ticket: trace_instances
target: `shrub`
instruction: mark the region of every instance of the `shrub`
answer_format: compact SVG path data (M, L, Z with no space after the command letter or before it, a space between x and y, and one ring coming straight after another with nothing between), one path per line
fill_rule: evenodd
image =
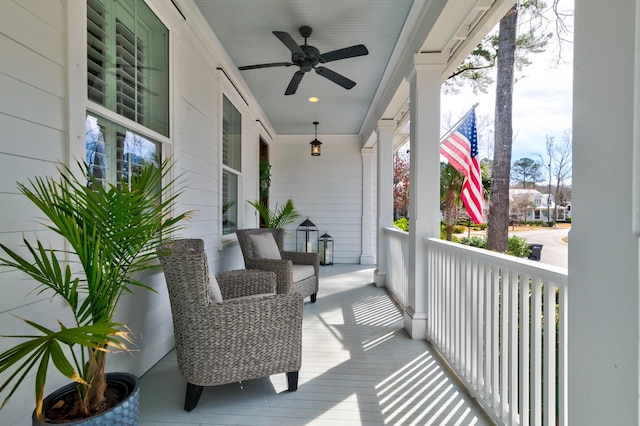
M394 221L394 225L406 232L410 231L409 230L409 219L407 218L400 218Z
M487 237L485 236L473 236L471 237L465 237L461 239L460 240L461 245L462 244L480 248L485 249L487 248Z
M508 238L508 249L507 254L523 258L529 257L531 251L526 239L518 236L512 236ZM488 243L486 236L473 236L471 237L465 237L459 240L460 243L466 245L483 249L487 249Z
M526 258L530 255L531 251L528 243L526 239L522 237L516 236L512 236L508 238L508 249L507 254L509 254L517 257Z
M466 232L466 227L461 225L454 225L453 228L452 232L455 234L460 234Z

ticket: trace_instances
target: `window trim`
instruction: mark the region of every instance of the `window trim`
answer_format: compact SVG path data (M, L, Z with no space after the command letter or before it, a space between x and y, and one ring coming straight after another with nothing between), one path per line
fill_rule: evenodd
M171 145L172 143L170 137L165 136L136 122L92 101L87 98L86 101L86 112L92 112L133 131L141 135L154 140L164 145Z

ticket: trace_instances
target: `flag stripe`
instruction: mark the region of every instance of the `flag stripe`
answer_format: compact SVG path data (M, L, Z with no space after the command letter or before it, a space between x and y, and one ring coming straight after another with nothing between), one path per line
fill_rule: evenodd
M461 193L461 198L470 217L475 223L482 223L483 213L483 203L484 199L480 167L478 159L477 134L475 114L475 105L464 119L451 132L441 144L440 148L440 152L454 168L464 175L465 177Z

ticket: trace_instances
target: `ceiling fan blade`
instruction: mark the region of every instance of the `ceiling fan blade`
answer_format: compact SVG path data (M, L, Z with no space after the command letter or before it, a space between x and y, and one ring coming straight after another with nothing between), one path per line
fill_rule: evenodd
M369 53L367 49L363 44L360 44L340 49L321 54L318 59L320 63L325 63L337 60L350 58L367 55Z
M285 95L291 95L295 94L300 83L305 73L306 72L300 71L298 71L294 73L294 74L285 92Z
M240 70L245 70L256 69L274 67L280 67L282 66L287 67L295 64L288 62L278 62L276 63L269 63L253 65L245 66L241 66L237 68Z
M273 31L273 34L292 52L293 56L299 59L303 59L305 56L304 52L297 43L291 36L289 33L280 31Z
M322 67L315 68L316 73L341 86L346 89L352 89L356 84L355 82L327 68Z

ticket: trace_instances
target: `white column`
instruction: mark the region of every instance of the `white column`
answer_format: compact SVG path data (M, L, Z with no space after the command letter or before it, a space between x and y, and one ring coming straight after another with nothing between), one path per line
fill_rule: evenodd
M409 216L410 226L408 307L405 313L405 327L412 339L426 339L427 302L426 285L426 275L424 257L425 246L422 240L426 237L439 237L439 188L440 168L439 161L440 117L440 92L442 71L445 65L445 55L438 53L422 53L414 56L414 67L408 78L410 83L410 199Z
M386 255L388 249L385 244L384 229L393 225L393 145L394 133L396 125L395 120L392 119L378 120L377 137L377 210L378 214L377 223L377 268L374 274L375 284L380 287L385 285L387 272Z
M373 187L374 181L374 170L375 164L374 159L375 153L375 149L371 148L363 148L361 151L363 168L362 191L363 196L362 203L362 233L361 231L362 248L360 260L360 264L364 264L371 265L375 264L375 259L373 251L374 215Z
M640 195L634 191L633 182L638 180L639 170L634 168L634 159L640 148L638 137L640 115L638 86L640 82L636 59L640 46L638 34L640 20L638 16L639 0L621 2L577 1L575 5L573 119L572 227L569 237L569 270L568 391L569 425L640 424L639 403L639 357L640 315L639 302L640 270L638 233L633 232L635 221L633 205Z

